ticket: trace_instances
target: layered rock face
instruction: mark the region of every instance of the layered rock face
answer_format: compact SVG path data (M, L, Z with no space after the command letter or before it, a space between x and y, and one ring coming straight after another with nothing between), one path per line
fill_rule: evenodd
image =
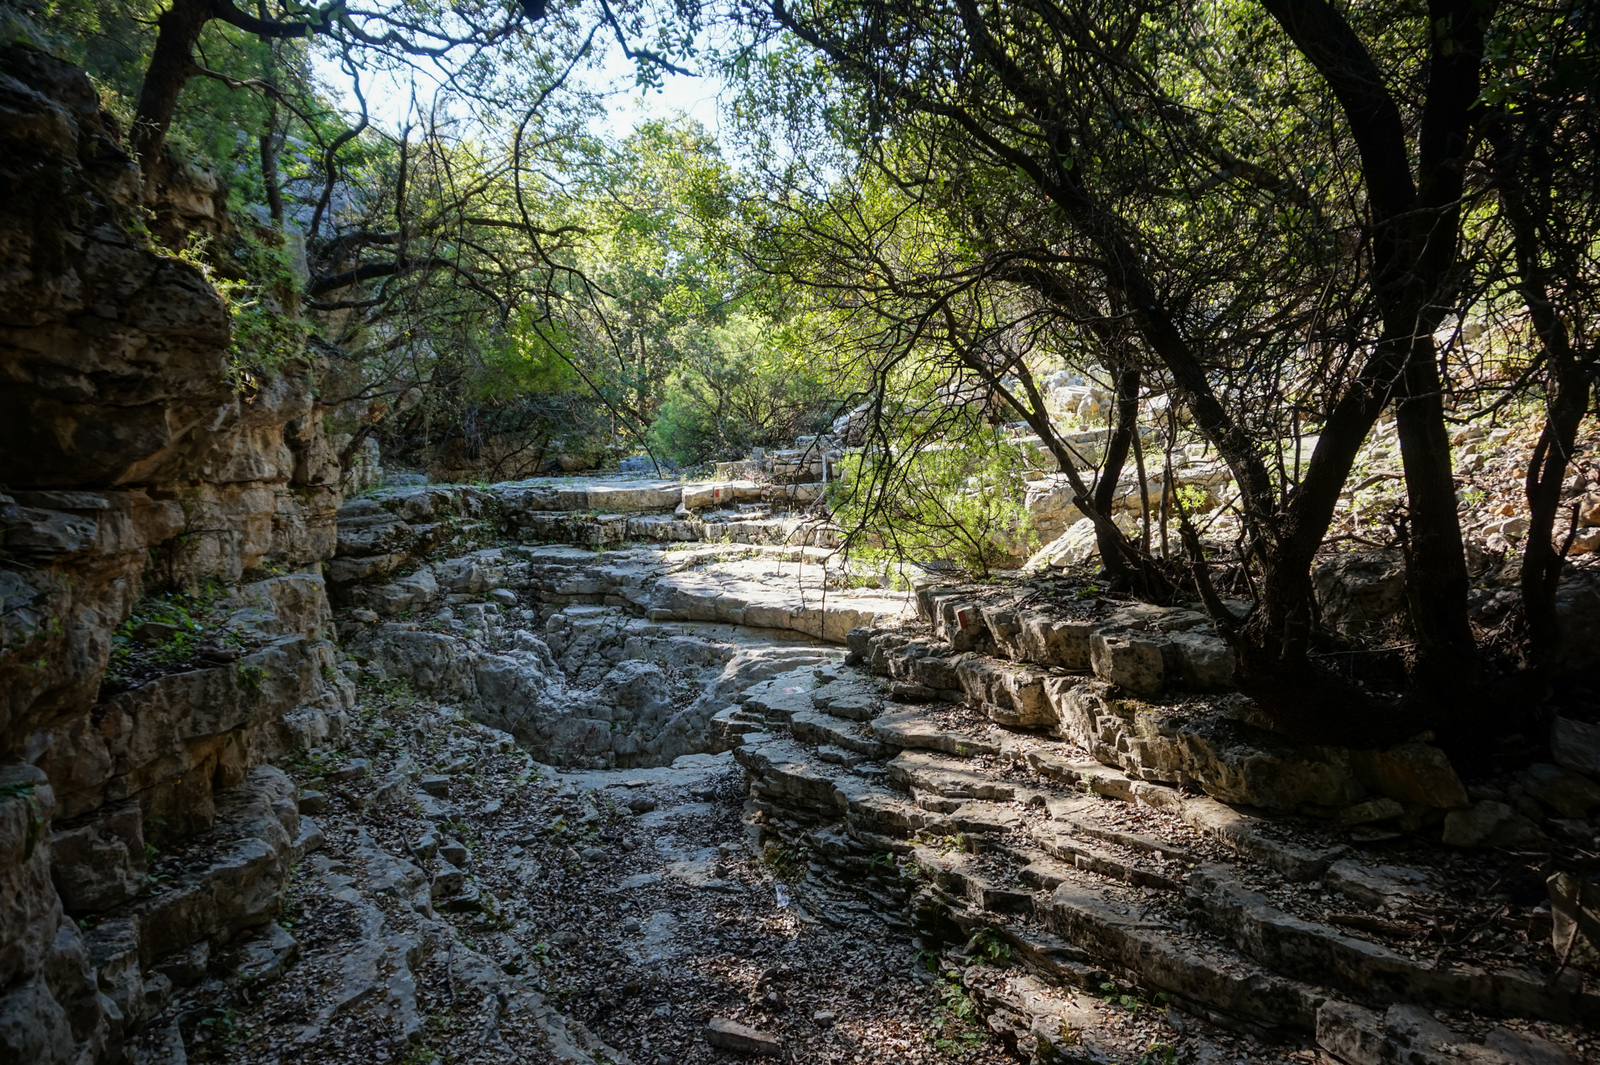
M129 226L141 184L113 120L80 70L15 45L0 54L0 285L0 704L0 1057L9 1062L107 1060L116 1057L124 1029L162 1001L214 944L270 919L300 831L291 788L264 760L336 727L353 689L336 671L320 565L334 550L339 470L312 399L312 367L290 365L245 395L233 390L228 372L229 321L224 304L196 266L154 251ZM203 584L210 588L205 631L183 633L199 653L171 654L172 667L103 686L116 632L145 595ZM170 206L201 224L215 204L195 190L169 189ZM154 864L198 846L197 856L172 878L152 878Z

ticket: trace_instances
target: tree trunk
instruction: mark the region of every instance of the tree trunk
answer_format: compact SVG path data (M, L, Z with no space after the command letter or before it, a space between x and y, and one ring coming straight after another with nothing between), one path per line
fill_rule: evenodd
M1481 681L1478 653L1467 615L1468 574L1457 509L1448 438L1444 421L1440 380L1435 367L1435 347L1430 333L1415 337L1404 380L1406 395L1397 406L1397 425L1409 505L1406 535L1406 594L1416 642L1415 683L1438 704L1442 715L1450 712L1471 733L1481 726L1476 710L1483 702L1474 693Z
M1141 375L1137 368L1113 370L1115 417L1093 493L1093 507L1098 514L1110 517L1121 475L1137 427L1138 397ZM1125 540L1108 520L1096 526L1097 549L1113 589L1124 592L1133 590L1138 580L1138 572L1124 554Z
M269 104L267 127L259 139L261 169L270 218L275 228L282 229L284 209L278 171L275 123L275 109Z
M157 19L158 36L140 92L131 135L131 147L144 172L148 189L161 182L161 152L182 88L194 71L193 52L202 31L213 16L210 0L174 0L172 6Z
M1497 152L1498 190L1501 209L1512 231L1518 290L1526 305L1547 366L1547 419L1527 466L1524 486L1529 505L1529 522L1521 573L1523 604L1527 622L1530 664L1541 683L1551 668L1561 638L1555 606L1565 554L1555 547L1555 538L1567 535L1558 525L1562 488L1581 422L1589 407L1591 384L1579 355L1573 349L1567 323L1552 299L1550 271L1546 268L1539 234L1555 232L1535 216L1533 203L1545 199L1530 197L1516 169L1525 146L1513 144L1510 134L1502 128L1493 136Z

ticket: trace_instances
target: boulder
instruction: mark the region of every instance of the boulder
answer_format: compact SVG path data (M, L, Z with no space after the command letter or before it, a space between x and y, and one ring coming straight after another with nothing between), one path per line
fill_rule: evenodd
M1090 641L1094 626L1092 621L1069 619L1056 619L1037 611L1024 611L1021 616L1021 630L1016 639L1023 659L1040 665L1076 671L1087 671L1091 664Z
M1183 722L1166 743L1181 752L1172 756L1190 780L1211 797L1224 802L1286 812L1303 807L1347 807L1364 798L1364 789L1353 773L1343 748L1291 745L1273 734L1224 718ZM1156 716L1146 711L1137 715L1140 722ZM1139 744L1129 743L1130 755L1140 752Z
M1312 576L1324 622L1342 632L1355 633L1388 618L1401 609L1404 601L1404 562L1398 552L1386 551L1350 552L1318 565Z
M1162 642L1121 634L1094 633L1090 641L1091 663L1095 675L1101 680L1123 687L1136 694L1149 696L1160 694L1165 682L1165 668Z
M1318 1045L1351 1065L1389 1065L1401 1062L1414 1065L1576 1065L1579 1059L1567 1049L1534 1033L1497 1025L1482 1031L1449 1027L1432 1010L1406 1003L1392 1005L1383 1014L1329 998L1317 1008L1316 1035Z
M1527 794L1552 808L1563 818L1583 818L1600 803L1600 784L1563 767L1546 763L1535 763L1525 770L1522 781Z
M1192 691L1221 691L1231 687L1237 662L1233 649L1219 637L1197 632L1180 632L1171 634L1166 645L1167 675L1175 678L1184 689Z
M1571 670L1600 668L1600 580L1587 568L1567 567L1558 586L1555 605L1559 638L1557 661L1560 668Z
M1504 803L1485 799L1464 810L1453 810L1446 816L1443 829L1443 841L1446 845L1468 848L1510 847L1532 847L1542 845L1543 838L1537 827L1532 821Z
M1558 765L1592 777L1600 777L1600 726L1589 724L1566 718L1558 717L1553 722L1551 734L1552 758Z
M981 608L980 613L998 652L1014 660L1022 657L1020 644L1018 638L1021 633L1021 625L1017 612L1007 606L988 605Z
M67 912L77 914L107 909L134 896L144 889L146 865L140 808L136 802L126 802L112 807L69 827L59 827L50 840L53 879Z
M773 1035L722 1017L713 1017L708 1023L704 1033L707 1042L714 1047L745 1054L776 1057L783 1054L783 1044Z
M1097 554L1097 540L1094 522L1088 518L1083 518L1067 527L1065 531L1034 553L1022 566L1024 573L1031 574L1041 573L1051 569L1063 569L1092 558Z
M1405 811L1399 802L1391 798L1384 796L1352 805L1340 811L1335 818L1336 823L1342 826L1365 824L1397 818L1403 815Z
M1357 777L1368 790L1404 803L1444 808L1465 808L1470 802L1464 787L1445 753L1437 747L1422 743L1410 743L1379 750L1351 750L1350 760Z

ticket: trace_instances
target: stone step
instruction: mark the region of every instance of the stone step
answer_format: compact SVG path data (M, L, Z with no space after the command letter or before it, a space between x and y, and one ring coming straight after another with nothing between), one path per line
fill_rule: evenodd
M1033 914L1035 900L1034 889L1022 881L1008 862L998 869L993 856L971 854L953 848L919 845L912 847L911 856L924 878L948 897L960 898L976 910L997 914Z
M1348 851L1348 845L1333 844L1325 848L1313 848L1280 838L1267 819L1252 816L1208 797L1182 796L1173 789L1155 789L1147 786L1141 790L1141 799L1158 808L1173 810L1185 823L1199 831L1226 844L1242 856L1280 873L1291 880L1310 881L1322 876L1329 867Z
M817 756L824 761L848 768L854 768L869 760L866 755L840 747L832 745L820 745L816 747Z
M1071 755L1054 748L1041 747L1027 751L1025 758L1030 767L1041 776L1047 779L1096 794L1127 801L1133 798L1133 782L1122 772L1093 760Z
M1029 834L1043 853L1055 859L1062 868L1075 868L1127 883L1135 887L1145 887L1165 891L1175 891L1181 887L1181 879L1187 872L1186 868L1172 870L1086 842L1071 831L1053 824L1030 828ZM1027 848L1013 848L1011 852L1031 865L1038 864L1042 855ZM1056 866L1047 863L1040 871L1040 875Z
M1332 999L1319 1006L1317 1017L1317 1043L1351 1065L1377 1065L1401 1061L1422 1065L1453 1065L1464 1060L1479 1065L1578 1065L1579 1057L1570 1049L1535 1033L1498 1025L1486 1032L1461 1031L1444 1022L1433 1012L1412 1004L1394 1004L1382 1013Z
M1148 834L1128 831L1104 822L1106 813L1121 813L1124 808L1106 804L1115 800L1080 795L1065 799L1048 799L1045 804L1051 815L1052 829L1069 833L1080 838L1099 840L1143 854L1158 856L1165 860L1194 864L1199 860L1191 849L1178 846Z
M1289 914L1243 883L1229 867L1206 864L1191 877L1186 895L1194 913L1207 928L1237 945L1254 960L1288 976L1318 980L1353 993L1384 1001L1409 1001L1435 1008L1470 1009L1478 1013L1592 1025L1600 1020L1600 993L1588 990L1579 975L1565 970L1553 983L1531 970L1508 966L1490 971L1469 965L1435 965L1380 945L1346 935L1335 928Z
M892 748L868 735L864 735L860 725L824 713L798 712L789 719L790 732L802 742L840 747L859 755L864 759L885 759L893 754Z
M1142 804L1173 813L1191 828L1232 848L1243 856L1297 881L1318 879L1349 847L1333 843L1325 848L1313 848L1280 838L1268 819L1250 815L1209 797L1186 795L1175 788L1129 778L1125 773L1092 760L1069 757L1058 748L1039 746L1025 752L1026 763L1043 777L1105 797Z
M980 799L1004 802L1028 802L1041 793L1035 789L997 778L993 771L986 772L983 767L941 754L927 751L908 750L901 753L885 764L891 780L904 787L953 799Z
M752 737L764 733L768 725L765 718L747 711L743 707L735 705L724 709L712 717L710 729L714 740L721 749L731 749L753 741Z
M1600 999L1569 973L1548 987L1532 972L1435 965L1290 912L1254 888L1258 883L1315 883L1361 905L1428 895L1427 874L1363 860L1345 844L1302 825L1294 827L1089 759L1073 744L976 720L978 711L888 703L871 721L872 759L844 768L868 750L826 740L865 735L831 715L833 705L878 698L827 670L834 679L804 690L761 694L761 719L786 721L794 736L756 745L762 753L741 756L763 801L781 803L807 826L816 856L845 881L883 882L892 855L905 854L926 883L916 905L919 929L947 942L950 928L999 935L1034 983L1023 994L1016 967L987 967L1005 978L972 992L991 1028L1025 1033L1042 1049L1075 999L1058 988L1098 989L1109 977L1148 996L1164 991L1178 1008L1202 1020L1273 1041L1313 1035L1350 1062L1367 1060L1339 1050L1353 1040L1404 1047L1406 1026L1385 1028L1383 1015L1363 1013L1352 1022L1329 991L1354 999L1585 1024L1600 1020ZM1097 1060L1085 1029L1049 1061L1119 1060L1108 1051ZM885 899L904 893L880 886Z
M1126 1028L1126 1011L1109 1002L1070 993L1028 973L1014 974L983 965L970 965L961 971L961 985L983 1016L987 1027L1021 1046L1032 1046L1031 1060L1073 1065L1117 1065L1149 1057L1147 1045L1141 1045Z
M1242 883L1231 867L1211 864L1190 876L1193 856L1184 849L1150 837L1094 826L1086 816L1096 799L1052 802L1053 821L1028 827L1028 834L1055 863L1042 863L1025 848L1005 847L1018 863L1017 880L1057 889L1082 887L1074 875L1086 871L1157 892L1174 893L1187 878L1186 900L1212 933L1285 978L1323 981L1350 993L1388 1001L1413 1001L1436 1007L1472 1008L1503 1016L1532 1017L1562 1023L1592 1024L1600 1012L1600 995L1586 993L1581 981L1571 975L1551 986L1533 972L1507 968L1491 972L1464 966L1442 969L1327 926L1288 914ZM943 802L931 802L919 794L919 804L941 814L924 835L954 828L964 835L979 837L966 845L986 850L983 836L1013 831L1025 822L1017 810L997 802L951 804L962 792L1015 796L1015 790L928 752L904 752L889 764L895 782L939 796ZM1026 908L1005 885L972 870L973 858L949 856L949 847L939 851L917 850L919 861L938 853L940 862L923 862L937 871L935 882L981 908L1009 914ZM1373 876L1349 861L1329 874L1330 882L1362 889L1361 879ZM1124 853L1085 840L1098 839L1127 849ZM1150 927L1171 928L1169 916ZM1312 864L1326 870L1331 863L1321 859ZM1382 884L1365 889L1385 894Z
M1492 971L1461 965L1439 967L1281 910L1265 896L1245 886L1229 867L1208 865L1191 875L1182 900L1214 940L1196 948L1214 970L1225 955L1236 968L1241 959L1293 993L1295 1026L1309 1030L1315 1023L1314 1008L1296 982L1314 981L1370 1000L1415 1002L1433 1008L1469 1009L1492 1015L1592 1025L1600 1014L1600 996L1588 991L1577 975L1565 975L1553 984L1534 972L1508 967ZM1237 988L1224 982L1225 996L1209 997L1191 978L1195 951L1174 950L1184 927L1166 907L1154 905L1149 891L1175 896L1179 879L1145 869L1122 856L1087 845L1066 832L1040 838L1040 851L1010 845L990 852L981 838L914 847L916 861L948 901L959 899L970 909L995 914L1031 914L1100 963L1131 969L1146 983L1231 1015L1242 1010ZM1146 890L1141 896L1118 895L1083 877L1088 872ZM1245 1011L1259 1021L1273 1021L1273 1015Z
M975 729L961 729L944 727L934 722L931 709L893 709L897 704L889 703L890 712L871 720L872 732L885 744L899 749L937 751L963 758L999 754L1002 748L1001 742Z
M820 711L852 721L870 721L882 714L884 707L883 695L872 684L842 679L827 683L815 689L810 693L813 706Z
M1078 879L1067 879L1036 905L1036 915L1043 927L1085 951L1094 961L1135 975L1144 987L1172 994L1199 1015L1211 1019L1245 1018L1266 1028L1305 1032L1315 1031L1316 1007L1325 996L1310 985L1281 975L1224 946L1178 930L1158 914L1153 920L1149 906L1126 888L1107 889Z
M503 508L515 514L555 511L594 511L637 512L677 508L682 498L683 486L676 482L661 480L621 481L584 481L563 479L559 481L530 482L496 487Z
M808 693L819 684L816 667L806 667L784 673L756 684L735 696L736 701L748 711L762 716L772 723L785 723L795 713L813 710Z
M1186 1010L1226 1027L1282 1035L1315 1031L1317 1005L1327 997L1316 988L1273 972L1225 946L1175 929L1164 919L1149 919L1143 898L1126 887L1106 888L1090 881L1076 865L1033 863L1016 870L1014 883L997 877L973 856L926 846L913 852L931 884L921 906L970 933L982 928L1006 942L1018 960L1053 983L1095 989L1109 973L1128 975L1148 994L1165 991ZM1055 880L1049 890L1035 889L1038 883Z
M970 835L989 833L1000 835L1022 829L1026 823L1025 815L1012 804L979 800L962 801L952 812L941 814L929 830Z
M776 736L762 742L745 744L734 749L734 758L750 773L752 794L781 806L799 806L836 814L842 805L836 797L842 776L851 776L848 772L817 757L814 750L809 750L788 736Z
M920 808L901 793L889 787L857 778L838 790L837 797L842 801L847 826L852 835L867 835L905 840L920 832L939 830L942 826L941 818Z

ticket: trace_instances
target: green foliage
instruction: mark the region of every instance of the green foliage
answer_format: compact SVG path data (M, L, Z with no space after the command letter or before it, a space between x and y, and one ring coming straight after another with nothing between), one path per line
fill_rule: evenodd
M128 618L113 631L111 653L106 678L113 683L129 670L136 659L158 665L174 665L187 662L193 655L204 627L198 616L210 605L210 598L173 592L141 598ZM164 637L147 643L138 642L132 633L147 623L174 627L173 631Z
M762 862L780 882L791 884L798 884L808 876L809 851L801 844L787 846L776 843L767 843L762 854Z
M968 943L968 952L982 958L990 963L999 964L1009 960L1011 953L1010 943L993 929L983 928L974 933Z
M232 341L229 351L230 374L238 391L258 387L258 379L274 373L287 361L304 357L309 330L298 312L299 282L295 274L292 254L281 232L246 223L229 254L244 279L236 281L212 278L230 314ZM234 216L244 213L240 202Z
M1141 996L1123 991L1116 983L1108 981L1100 984L1100 989L1107 1001L1121 1006L1132 1014L1151 1007L1152 1002L1163 1007L1171 1003L1171 996L1165 992L1157 993L1152 1000L1147 1000Z
M937 1030L930 1035L930 1041L944 1053L960 1054L985 1042L988 1034L976 1023L979 1019L977 1002L966 992L957 973L948 971L943 980L935 985L936 1003L932 1017Z
M664 397L650 429L650 440L661 453L684 465L744 457L754 448L787 447L798 436L825 431L837 401L818 364L794 329L780 329L765 321L739 313L718 326L690 322L675 333L683 359L665 385Z
M1151 1042L1137 1061L1137 1065L1175 1065L1179 1061L1177 1048L1171 1043L1161 1040Z
M952 436L934 443L905 442L897 453L864 453L850 460L845 481L834 487L830 500L841 524L849 531L868 534L869 543L897 557L922 562L935 560L948 561L986 578L994 568L1007 566L1038 543L1027 517L1024 474L1027 466L1021 449L992 430L964 437Z
M231 1007L212 1007L197 1021L194 1039L196 1046L190 1050L191 1054L203 1060L226 1060L232 1055L231 1048L245 1042L246 1034L237 1011Z

